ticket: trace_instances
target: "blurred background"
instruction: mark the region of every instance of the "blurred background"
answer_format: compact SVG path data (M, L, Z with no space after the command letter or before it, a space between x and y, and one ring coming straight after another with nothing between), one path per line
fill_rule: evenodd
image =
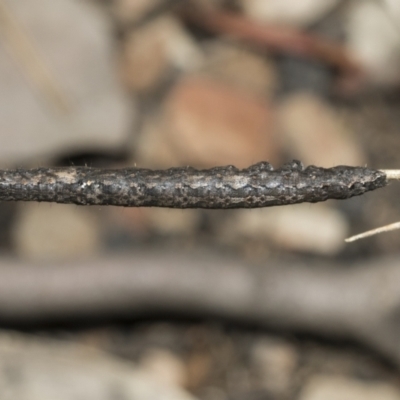
M393 232L345 246L344 237L400 219L400 186L394 183L382 190L354 199L267 209L219 211L100 207L48 204L0 203L0 399L224 399L379 400L400 399L400 323L400 282L397 271L400 234ZM165 168L190 165L199 169L231 164L242 168L263 160L277 167L294 159L316 166L355 165L379 169L400 168L400 3L395 0L65 0L0 0L0 167L76 166ZM268 297L270 285L283 290ZM260 276L260 297L253 289Z

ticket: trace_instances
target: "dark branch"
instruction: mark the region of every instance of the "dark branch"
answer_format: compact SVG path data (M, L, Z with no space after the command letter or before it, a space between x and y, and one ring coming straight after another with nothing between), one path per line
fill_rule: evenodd
M240 170L232 166L220 167L204 170L198 170L188 167L163 170L152 170L135 168L114 170L97 169L85 167L53 168L42 168L27 170L0 171L0 201L30 201L68 203L83 205L106 205L139 207L146 206L178 208L203 208L216 209L268 207L306 202L314 203L331 199L346 199L384 186L388 183L384 172L358 167L339 166L328 169L312 166L305 168L299 161L294 161L275 171L268 162L258 163L246 169Z
M216 256L210 249L200 252L181 253L176 251L160 252L152 250L136 250L133 254L114 258L102 257L94 260L76 261L61 265L48 264L26 265L4 258L0 259L0 323L13 325L43 323L54 321L87 321L91 318L126 318L147 317L153 315L179 315L209 319L218 318L261 326L282 328L295 332L309 332L330 337L357 339L374 347L400 365L400 271L398 258L373 260L355 265L304 265L273 261L259 267L242 263L237 259Z

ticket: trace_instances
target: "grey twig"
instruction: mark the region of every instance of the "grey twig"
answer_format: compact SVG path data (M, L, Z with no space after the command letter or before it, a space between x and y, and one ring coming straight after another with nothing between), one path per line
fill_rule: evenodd
M129 255L112 258L102 257L98 259L77 261L64 265L25 265L2 258L0 264L0 323L32 323L81 319L86 320L91 317L126 317L133 318L161 313L186 315L208 319L214 317L300 332L311 332L329 337L356 339L377 349L400 365L400 277L399 258L373 260L355 265L305 265L272 261L261 267L255 267L231 258L217 256L209 250L201 253L158 252L141 250Z
M254 208L308 202L314 203L331 199L346 199L385 186L388 180L385 172L358 167L340 166L328 169L311 166L305 168L298 160L275 170L268 162L262 162L245 169L240 170L232 166L220 167L204 170L197 170L193 168L173 168L165 170L152 170L135 168L114 170L109 170L81 167L24 169L0 171L0 201L38 201L64 203L72 203L80 205L106 205L139 207L148 206L178 208L209 208L213 209L244 208Z

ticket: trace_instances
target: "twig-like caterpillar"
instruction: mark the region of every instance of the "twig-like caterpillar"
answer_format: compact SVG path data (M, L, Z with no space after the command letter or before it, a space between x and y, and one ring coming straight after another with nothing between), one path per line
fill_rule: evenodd
M268 162L262 162L241 170L232 166L220 167L204 170L197 170L191 167L160 170L152 170L136 168L108 170L82 167L48 168L9 170L0 171L0 201L31 201L65 203L71 203L81 205L106 205L140 207L201 208L216 209L253 208L285 205L306 202L314 203L331 199L346 199L384 186L388 183L386 172L359 167L339 166L327 169L311 166L304 168L301 162L294 161L276 170Z

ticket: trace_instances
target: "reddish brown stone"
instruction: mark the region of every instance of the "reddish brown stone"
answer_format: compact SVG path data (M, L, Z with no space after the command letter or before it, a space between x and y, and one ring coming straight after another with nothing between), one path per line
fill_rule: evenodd
M279 159L279 146L273 135L274 126L271 109L267 101L259 96L255 96L240 90L203 77L191 77L184 80L175 87L166 100L164 113L163 130L165 137L164 145L172 148L178 164L183 165L188 164L201 167L210 167L220 165L233 164L238 167L246 167L258 161L267 160L275 164Z

